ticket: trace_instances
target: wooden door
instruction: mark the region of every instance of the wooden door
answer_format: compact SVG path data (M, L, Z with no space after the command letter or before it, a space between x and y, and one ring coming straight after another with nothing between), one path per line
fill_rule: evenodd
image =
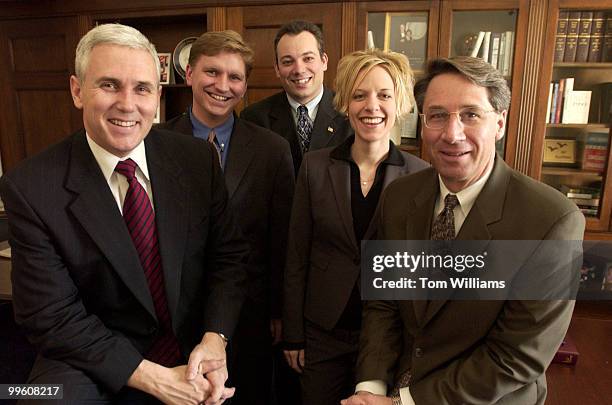
M0 110L0 144L4 169L12 168L19 161L38 152L82 126L81 114L73 105L69 89L69 76L74 70L74 53L79 36L77 18L64 17L24 20L0 21L0 94L3 106Z

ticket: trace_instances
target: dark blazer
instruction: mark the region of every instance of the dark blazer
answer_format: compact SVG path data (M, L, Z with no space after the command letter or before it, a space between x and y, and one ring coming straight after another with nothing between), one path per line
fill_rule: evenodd
M422 301L371 301L365 305L358 366L358 381L382 380L391 385L404 371L411 371L410 392L417 404L488 404L495 403L526 404L543 403L546 393L545 371L566 333L574 305L574 301L475 301L442 300L430 302ZM576 206L555 190L509 168L498 156L493 171L457 235L458 240L566 240L582 240L586 220ZM439 192L438 173L432 168L403 178L389 185L379 203L378 230L377 239L394 240L429 240L435 202ZM516 250L508 264L509 271L533 281L532 274L521 274L529 269L568 272L569 253L561 250L553 257L541 257L536 250Z
M81 130L40 154L25 161L0 179L0 191L7 211L10 227L13 268L13 301L16 319L44 357L64 362L73 367L84 371L96 382L115 392L122 388L156 337L158 326L152 300L138 256L117 204ZM153 128L144 141L151 182L165 286L173 327L183 354L187 356L206 330L232 335L244 296L245 268L248 247L229 212L226 188L212 148L207 142Z
M251 253L249 263L249 270L253 275L248 289L249 297L257 300L270 299L271 317L280 318L280 308L283 268L285 264L286 243L291 205L295 184L292 162L288 143L271 131L236 117L230 142L224 175L228 190L230 204L237 214L237 221L243 233L251 245ZM159 127L190 135L194 135L188 111L169 121L159 125Z
M304 343L304 319L308 320L327 330L333 329L342 315L360 273L360 241L355 240L351 204L350 167L348 161L332 158L330 154L334 147L306 153L298 178L291 217L284 289L283 336L286 343ZM402 152L404 166L386 165L383 188L393 180L401 176L428 167L425 162L409 154ZM363 239L368 239L375 231L372 222Z
M285 92L281 91L244 109L241 113L241 118L252 122L262 127L267 128L280 135L288 141L290 145L296 176L302 161L302 153L291 108ZM343 142L353 132L348 120L334 109L333 104L334 93L325 87L324 92L319 105L313 129L309 151L337 145Z

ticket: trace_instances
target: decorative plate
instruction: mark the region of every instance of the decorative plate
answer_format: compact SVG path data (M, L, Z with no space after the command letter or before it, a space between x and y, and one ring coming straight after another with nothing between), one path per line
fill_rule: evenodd
M185 79L186 73L186 69L189 59L190 52L192 44L198 38L194 37L189 37L180 41L175 48L173 52L173 64L175 69L183 79Z

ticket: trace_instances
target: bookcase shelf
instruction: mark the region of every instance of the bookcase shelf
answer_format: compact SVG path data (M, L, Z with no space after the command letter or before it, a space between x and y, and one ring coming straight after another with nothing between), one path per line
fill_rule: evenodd
M602 177L601 173L596 172L592 171L586 171L581 169L575 168L566 167L550 166L543 166L542 171L542 176L579 176L583 178L587 178L593 181L601 181Z
M612 69L612 62L555 62L553 66L556 68L580 68L601 69Z
M576 124L549 124L545 124L547 128L565 128L588 129L598 129L598 128L602 129L609 128L609 124L602 123L598 123Z

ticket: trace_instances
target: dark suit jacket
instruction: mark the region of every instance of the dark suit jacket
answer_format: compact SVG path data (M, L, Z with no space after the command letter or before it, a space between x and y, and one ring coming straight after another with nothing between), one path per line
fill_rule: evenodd
M93 380L116 392L123 387L156 337L158 326L152 300L138 256L117 204L88 145L84 131L79 131L58 144L23 162L0 179L0 190L7 212L10 226L13 268L13 301L16 319L44 357L61 361L86 372ZM165 286L173 327L183 354L187 356L206 330L232 335L244 296L245 267L248 248L227 208L227 192L212 148L207 142L153 128L144 141L151 182Z
M373 301L366 304L361 338L357 381L384 380L390 385L406 370L411 370L410 392L417 404L482 404L499 403L526 404L543 403L546 394L545 371L565 335L574 305L574 301L471 301L442 300L429 302L423 301ZM509 168L498 156L493 171L457 235L458 240L582 240L585 220L577 207L555 190ZM437 172L433 168L400 179L388 186L379 204L378 239L393 240L429 240L434 206L439 189ZM508 267L522 277L531 278L531 274L521 274L522 270L540 269L568 271L569 252L559 251L555 257L540 257L536 249L514 252Z
M224 174L229 194L230 205L237 214L237 221L251 246L249 269L253 276L248 289L249 297L257 301L270 300L271 317L280 318L280 307L283 269L285 264L286 243L289 219L295 183L289 147L287 142L272 132L247 121L235 117ZM158 126L189 135L194 135L188 112L182 115Z
M267 128L280 135L288 141L290 145L296 176L302 161L302 154L291 107L287 99L286 93L282 91L247 107L241 113L241 118L252 122L262 127ZM333 92L325 87L324 92L318 107L318 111L314 122L309 151L320 149L325 147L339 145L353 132L349 122L344 116L336 111L333 106Z
M285 343L304 343L304 318L327 330L334 328L343 313L360 273L360 241L355 240L351 205L350 164L346 161L333 158L329 155L333 147L306 153L298 178L291 217L284 290L283 333ZM404 166L386 165L383 188L397 177L428 167L425 162L403 151ZM365 240L375 231L372 222L365 235Z

